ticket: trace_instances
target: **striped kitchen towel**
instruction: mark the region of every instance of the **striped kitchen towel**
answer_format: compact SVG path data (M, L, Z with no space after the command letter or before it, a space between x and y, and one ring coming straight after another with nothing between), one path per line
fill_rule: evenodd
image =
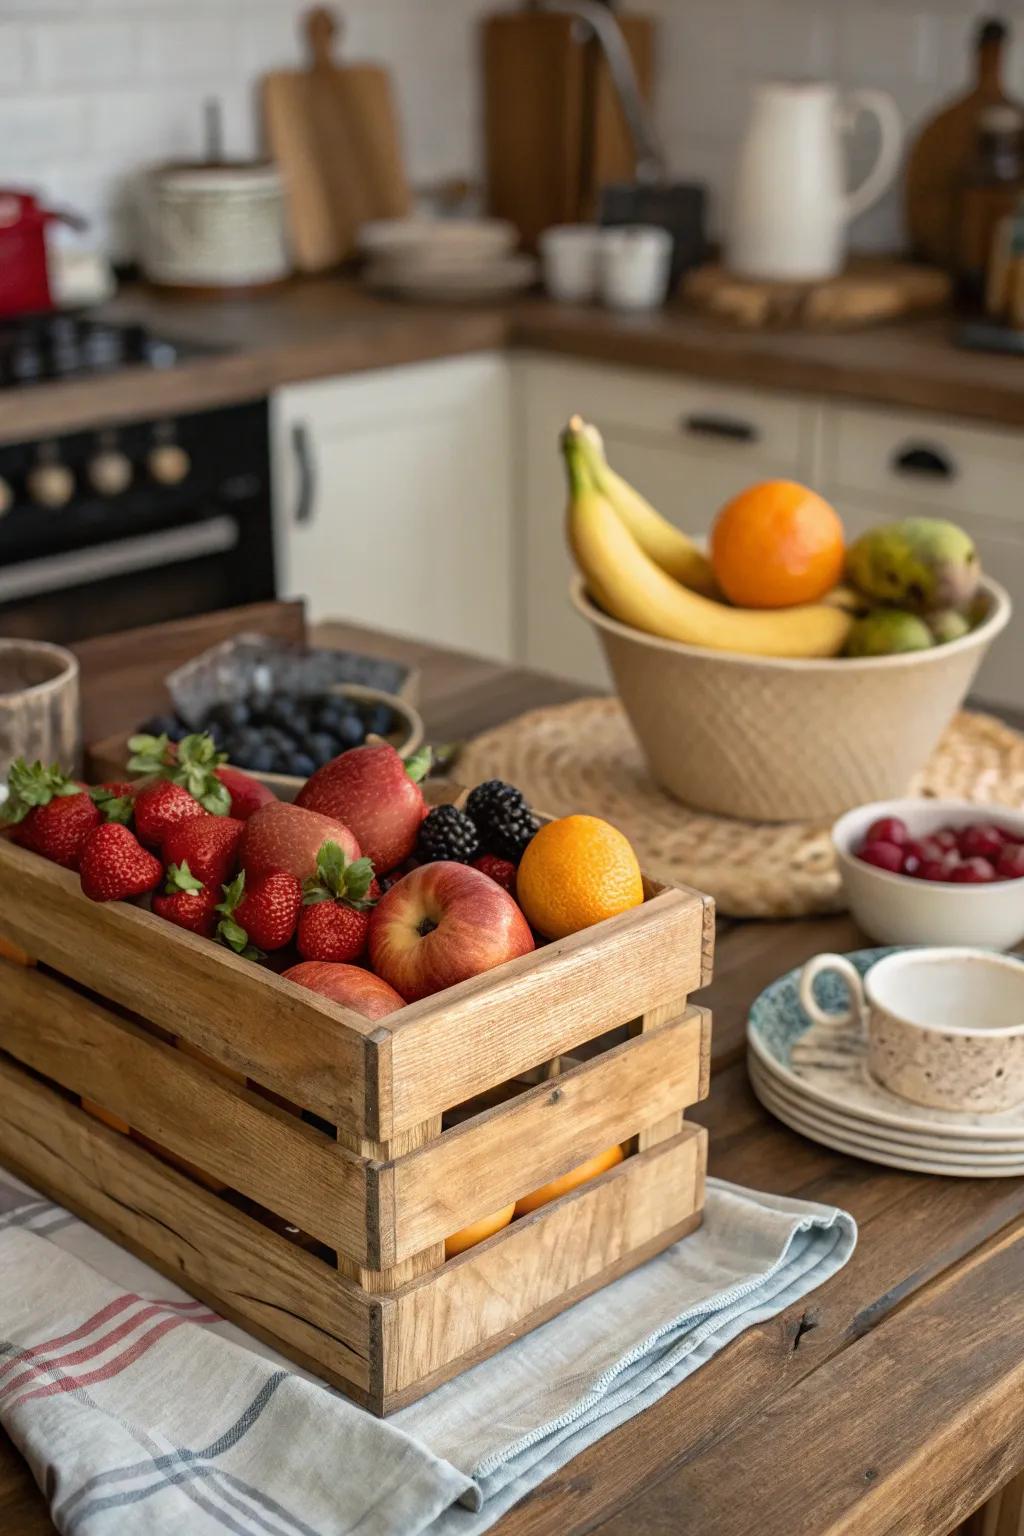
M479 1536L513 1503L593 1442L676 1386L746 1328L779 1314L846 1264L857 1237L852 1217L834 1208L744 1190L709 1179L704 1224L694 1235L382 1423L289 1364L70 1214L4 1174L0 1179L0 1422L27 1459L64 1536L419 1536Z

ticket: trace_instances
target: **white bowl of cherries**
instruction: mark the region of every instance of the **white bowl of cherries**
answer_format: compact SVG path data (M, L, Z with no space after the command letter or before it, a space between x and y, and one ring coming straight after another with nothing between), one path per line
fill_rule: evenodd
M881 943L908 945L976 945L1009 950L1024 940L1024 813L960 801L905 799L864 805L845 814L832 827L832 837L850 911L864 932Z

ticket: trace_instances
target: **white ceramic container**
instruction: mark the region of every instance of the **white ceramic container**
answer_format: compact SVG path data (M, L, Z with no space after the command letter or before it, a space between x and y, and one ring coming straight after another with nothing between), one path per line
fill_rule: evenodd
M555 225L541 233L539 244L545 289L550 297L558 302L578 304L590 302L597 297L600 278L600 256L602 232L595 224Z
M623 311L645 311L660 307L666 299L671 263L673 243L670 233L660 227L637 225L603 230L599 250L601 299L608 308Z
M837 820L831 831L849 910L863 931L883 944L981 946L1005 951L1024 941L1024 878L976 885L925 881L880 869L854 856L869 826L878 818L893 816L903 820L914 838L925 836L943 826L960 827L973 822L991 822L1024 839L1024 813L979 803L915 798L881 801L851 810Z

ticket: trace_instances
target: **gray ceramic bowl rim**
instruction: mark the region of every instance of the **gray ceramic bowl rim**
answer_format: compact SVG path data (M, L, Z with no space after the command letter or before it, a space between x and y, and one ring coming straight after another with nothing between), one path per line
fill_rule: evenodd
M942 899L967 895L974 897L981 893L1018 887L1024 890L1024 879L1004 879L975 884L937 881L917 882L910 876L886 870L857 858L851 851L844 823L869 811L877 811L866 823L894 813L889 808L900 801L868 802L845 812L833 824L830 830L831 840L840 864L847 864L891 884L899 884L903 889L924 883ZM940 798L919 797L917 802L923 807L953 811L969 811L976 816L991 812L990 819L998 824L1000 818L1012 823L1024 839L1024 813L1003 806Z
M26 687L8 691L0 691L0 702L28 697L50 689L77 676L79 671L79 663L73 653L51 642L8 638L0 638L0 654L7 650L16 649L24 651L31 649L60 661L61 669L51 677Z
M729 665L757 666L780 671L830 673L838 670L844 673L902 668L907 670L937 664L950 657L990 643L1008 623L1012 609L1011 599L1005 588L986 574L982 576L980 587L991 600L990 610L984 620L963 637L925 650L875 657L776 658L697 646L652 635L621 622L603 613L587 595L585 579L575 572L571 578L570 597L577 610L592 624L624 638L658 651Z

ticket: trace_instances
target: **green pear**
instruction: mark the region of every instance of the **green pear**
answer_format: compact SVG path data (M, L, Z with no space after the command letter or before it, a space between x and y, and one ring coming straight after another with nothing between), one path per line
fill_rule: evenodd
M872 657L911 652L932 648L935 643L931 632L924 620L916 614L890 608L879 608L856 620L851 628L846 644L844 654L850 657Z
M947 608L927 615L927 624L937 644L944 644L960 638L969 633L972 627L969 619L956 609Z
M857 539L847 553L847 573L851 582L868 597L918 613L967 608L976 593L981 572L977 551L969 535L956 525L941 519L913 517L874 528Z

